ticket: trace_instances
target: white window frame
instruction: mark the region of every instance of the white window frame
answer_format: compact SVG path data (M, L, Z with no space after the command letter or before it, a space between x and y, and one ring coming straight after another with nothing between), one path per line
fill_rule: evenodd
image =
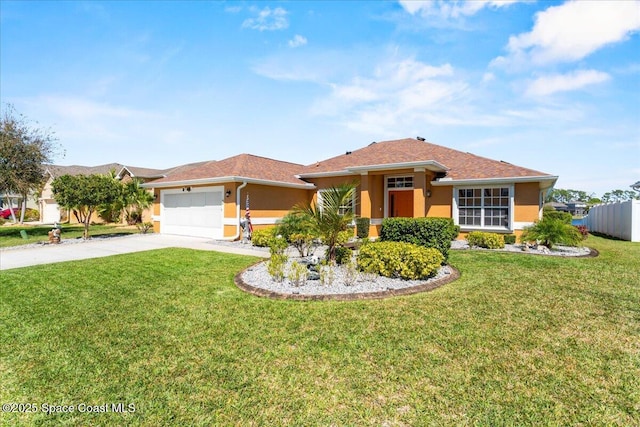
M460 226L462 231L484 230L495 231L507 231L512 232L514 229L514 209L515 205L514 200L514 184L509 185L493 185L471 186L465 186L453 187L453 207L452 211L454 223ZM507 188L509 200L508 207L508 224L506 227L500 226L491 226L485 225L484 189L497 189L499 188ZM465 225L460 225L459 204L459 190L468 190L473 190L480 189L481 193L481 226ZM493 207L486 207L489 209Z
M322 199L323 201L322 194L324 192L329 191L329 189L321 189L317 191L317 207L321 212L323 208L323 206ZM355 218L356 212L356 191L354 191L352 197L351 203L351 207L352 213Z

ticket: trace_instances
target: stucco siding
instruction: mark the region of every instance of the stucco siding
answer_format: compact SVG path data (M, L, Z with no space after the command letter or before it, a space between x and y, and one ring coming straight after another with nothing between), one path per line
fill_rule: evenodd
M453 190L452 186L439 186L437 187L431 187L431 197L427 199L427 210L426 217L443 217L452 218L452 208Z
M540 191L538 183L521 183L515 185L514 198L514 220L516 223L521 222L533 222L539 220L540 210Z

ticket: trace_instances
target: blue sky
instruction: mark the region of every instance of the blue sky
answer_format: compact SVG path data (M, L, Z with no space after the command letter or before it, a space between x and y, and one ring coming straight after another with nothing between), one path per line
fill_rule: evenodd
M537 2L501 1L249 2L161 1L61 2L0 0L0 101L55 132L67 155L54 159L57 164L93 165L114 162L157 169L196 161L222 159L243 152L306 164L362 147L374 141L421 136L431 142L561 176L556 186L601 194L616 188L626 189L640 179L640 2L628 1Z

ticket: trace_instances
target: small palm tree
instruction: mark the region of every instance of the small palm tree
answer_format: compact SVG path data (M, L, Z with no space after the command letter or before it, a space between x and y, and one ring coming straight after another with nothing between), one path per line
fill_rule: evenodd
M153 203L154 197L147 189L141 187L141 181L137 178L133 178L125 184L121 202L124 208L127 221L131 220L136 222L140 222L142 218L142 211L147 208Z
M336 259L336 247L339 242L339 237L341 232L345 231L354 219L353 207L352 205L356 189L355 184L343 184L336 187L332 187L326 190L321 193L321 200L317 203L309 203L298 205L294 209L294 213L299 214L304 216L322 239L323 243L328 246L329 259L333 261Z

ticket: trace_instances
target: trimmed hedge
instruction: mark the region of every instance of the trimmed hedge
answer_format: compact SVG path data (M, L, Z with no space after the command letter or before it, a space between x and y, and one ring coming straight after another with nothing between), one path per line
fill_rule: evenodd
M374 242L361 247L357 258L358 266L360 270L388 277L400 278L408 280L426 279L435 275L444 260L443 256L436 248L427 248L404 242Z
M505 244L515 244L516 242L516 235L512 234L508 234L504 235L504 240Z
M476 231L468 233L467 240L470 246L474 246L489 249L500 249L505 247L505 240L503 235L495 233L491 233Z
M355 219L356 227L356 234L358 239L365 239L369 237L370 223L370 218L364 217L360 217Z
M543 213L543 219L556 219L561 220L567 224L571 224L573 218L571 214L572 213L559 211L551 210L544 210Z
M456 238L458 234L451 218L442 218L431 217L427 218L387 218L383 220L379 239L382 241L405 242L428 248L436 248L444 257L446 263L451 245L451 241Z
M251 242L253 246L262 247L269 247L271 240L275 237L275 233L276 229L273 227L267 228L253 231L251 237Z

